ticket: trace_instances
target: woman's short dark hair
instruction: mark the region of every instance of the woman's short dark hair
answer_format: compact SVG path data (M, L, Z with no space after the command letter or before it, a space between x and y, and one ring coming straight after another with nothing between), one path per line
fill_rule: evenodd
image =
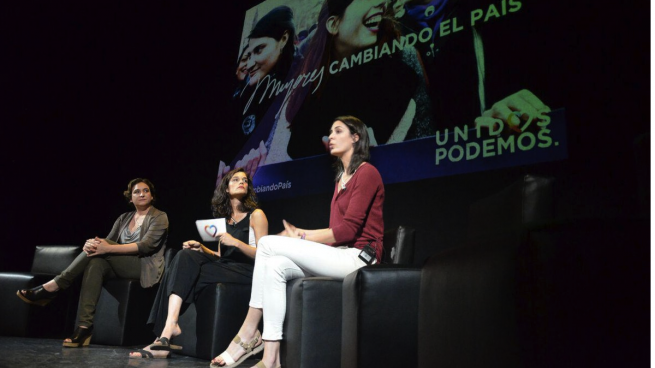
M346 174L352 175L362 162L366 162L370 159L369 148L369 144L370 144L368 135L367 126L359 119L353 116L339 116L333 120L333 122L340 121L344 123L348 128L352 136L356 134L359 136L359 140L353 144L353 152L348 169L348 173ZM336 179L337 181L344 170L343 164L339 158L335 162L334 166L336 170Z
M279 42L286 31L288 34L288 39L282 51L274 69L278 74L278 79L284 79L290 68L294 58L295 50L296 33L292 9L287 6L280 6L273 9L261 18L256 24L250 33L248 39L265 37L269 37L274 39Z
M245 212L250 212L258 208L258 206L256 194L252 186L252 180L250 176L243 168L236 168L236 169L229 171L222 179L220 183L215 190L211 202L211 206L213 214L216 218L232 216L232 207L230 203L230 197L228 193L228 188L229 182L236 173L241 172L245 173L248 181L248 190L246 195L242 198L239 206L239 210Z
M150 191L152 198L153 198L151 203L154 203L156 199L156 191L154 186L151 181L145 178L135 178L130 181L127 186L127 190L123 192L124 196L129 204L132 198L132 193L136 184L143 183L147 185Z

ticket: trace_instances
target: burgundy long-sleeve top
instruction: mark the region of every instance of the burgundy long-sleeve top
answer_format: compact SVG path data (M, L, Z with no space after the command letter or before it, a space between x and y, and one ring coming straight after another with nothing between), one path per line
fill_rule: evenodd
M376 249L377 262L381 261L383 247L382 243L384 230L383 213L383 206L385 193L382 179L377 169L371 163L366 163L358 168L346 185L346 189L339 190L340 182L336 183L332 201L329 225L333 232L336 242L331 246L341 246L345 245L361 249L371 242Z

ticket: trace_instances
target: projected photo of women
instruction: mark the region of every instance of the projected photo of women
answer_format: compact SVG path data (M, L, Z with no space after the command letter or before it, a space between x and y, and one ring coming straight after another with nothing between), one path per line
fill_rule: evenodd
M275 8L261 18L250 32L246 45L239 60L239 65L237 71L237 78L243 81L244 85L238 92L238 105L242 112L243 119L242 123L243 133L248 136L252 132L267 110L273 99L263 96L264 90L255 88L260 81L267 77L281 81L285 80L294 58L295 50L295 26L293 22L293 12L289 7L281 6Z
M246 144L257 127L259 127L275 101L275 97L268 93L265 88L257 88L261 83L266 84L275 81L281 82L286 79L296 55L296 44L297 40L293 10L287 6L277 6L260 18L255 17L255 21L243 42L243 46L237 64L236 72L237 86L233 94L234 107L237 111L235 115L239 118L240 131L235 138L240 145ZM223 175L232 168L221 161L217 180L218 184ZM262 141L257 148L259 153L260 145L265 158L265 149ZM247 167L247 161L238 167ZM254 175L254 171L248 170L249 174Z
M336 116L347 114L360 117L368 126L375 159L386 182L398 182L562 159L566 156L566 132L561 90L564 82L559 77L562 61L548 50L560 48L563 41L550 27L556 23L557 13L546 1L496 0L268 0L247 11L237 74L242 80L237 92L247 138L237 156L222 158L218 176L233 166L245 167L256 183L267 187L292 182L302 159L305 165L327 154L325 126ZM255 42L261 38L269 39L273 53L268 66L258 60ZM276 33L252 33L266 24L278 24ZM274 14L291 14L293 27L281 25L291 23ZM254 116L254 125L244 124L249 116ZM412 174L399 176L409 168Z
M303 60L294 74L297 80L315 71L322 71L322 77L307 85L293 90L281 114L281 120L285 124L277 124L272 146L267 163L277 162L326 153L324 127L334 116L344 113L362 117L368 124L373 144L380 145L434 134L424 72L415 49L411 47L398 49L393 54L389 46L393 40L399 40L399 33L387 2L383 0L324 0L319 13L316 30L308 36L302 47Z

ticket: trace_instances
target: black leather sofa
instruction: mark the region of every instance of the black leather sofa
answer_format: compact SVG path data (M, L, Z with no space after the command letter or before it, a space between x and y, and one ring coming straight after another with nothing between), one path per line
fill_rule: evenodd
M44 307L28 304L24 302L15 295L17 290L31 288L42 284L52 279L67 267L81 251L81 246L65 245L37 245L35 249L32 266L30 272L0 272L0 295L4 296L0 308L0 335L8 336L64 338L72 334L77 310L80 283L76 282L50 303Z
M304 278L290 282L282 352L283 367L370 367L377 366L428 367L593 367L647 366L649 360L650 280L649 218L640 217L632 219L593 218L558 220L555 211L557 182L551 178L526 176L505 189L470 205L467 239L461 246L434 254L421 266L383 264L365 267L350 275L342 282L325 278ZM220 285L209 289L179 318L184 334L174 340L185 347L184 354L210 359L220 353L237 331L246 314L251 285ZM0 273L0 286L7 283ZM388 253L400 257L406 252ZM11 286L13 294L20 286Z
M70 288L62 291L60 295L44 307L27 304L14 295L18 289L30 288L45 283L63 271L82 251L81 246L57 245L36 245L31 271L27 273L14 273L6 272L0 273L0 293L6 297L0 305L0 314L11 318L0 318L0 334L7 336L67 338L73 333L77 317L81 280L76 280ZM111 279L104 284L96 310L92 343L119 346L149 344L154 338L150 327L145 324L157 291L157 285L151 288L141 288L139 279ZM168 248L165 255L168 264L175 252Z
M31 271L27 273L5 272L0 273L0 292L7 297L0 305L0 315L12 318L0 318L0 335L9 336L66 338L72 334L77 316L80 284L79 280L45 307L28 305L14 295L18 289L31 288L50 280L66 268L81 251L81 246L47 245L36 247ZM209 360L220 353L226 347L237 332L246 315L250 296L251 284L217 284L215 288L206 288L197 301L182 313L179 322L184 333L173 341L183 346L182 354ZM146 324L158 287L142 288L138 279L112 279L104 283L94 318L94 330L91 342L95 344L122 346L147 345L155 339L151 325ZM167 266L176 253L175 249L167 248L165 255Z

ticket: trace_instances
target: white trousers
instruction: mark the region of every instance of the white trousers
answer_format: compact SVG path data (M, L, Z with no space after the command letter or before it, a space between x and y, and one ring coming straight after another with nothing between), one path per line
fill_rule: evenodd
M288 280L302 277L315 276L324 276L342 279L352 272L366 265L358 256L361 250L354 248L337 248L305 240L272 235L260 238L256 254L250 303L250 307L263 309L264 329L262 335L263 340L281 340L283 324L286 311L286 286Z

